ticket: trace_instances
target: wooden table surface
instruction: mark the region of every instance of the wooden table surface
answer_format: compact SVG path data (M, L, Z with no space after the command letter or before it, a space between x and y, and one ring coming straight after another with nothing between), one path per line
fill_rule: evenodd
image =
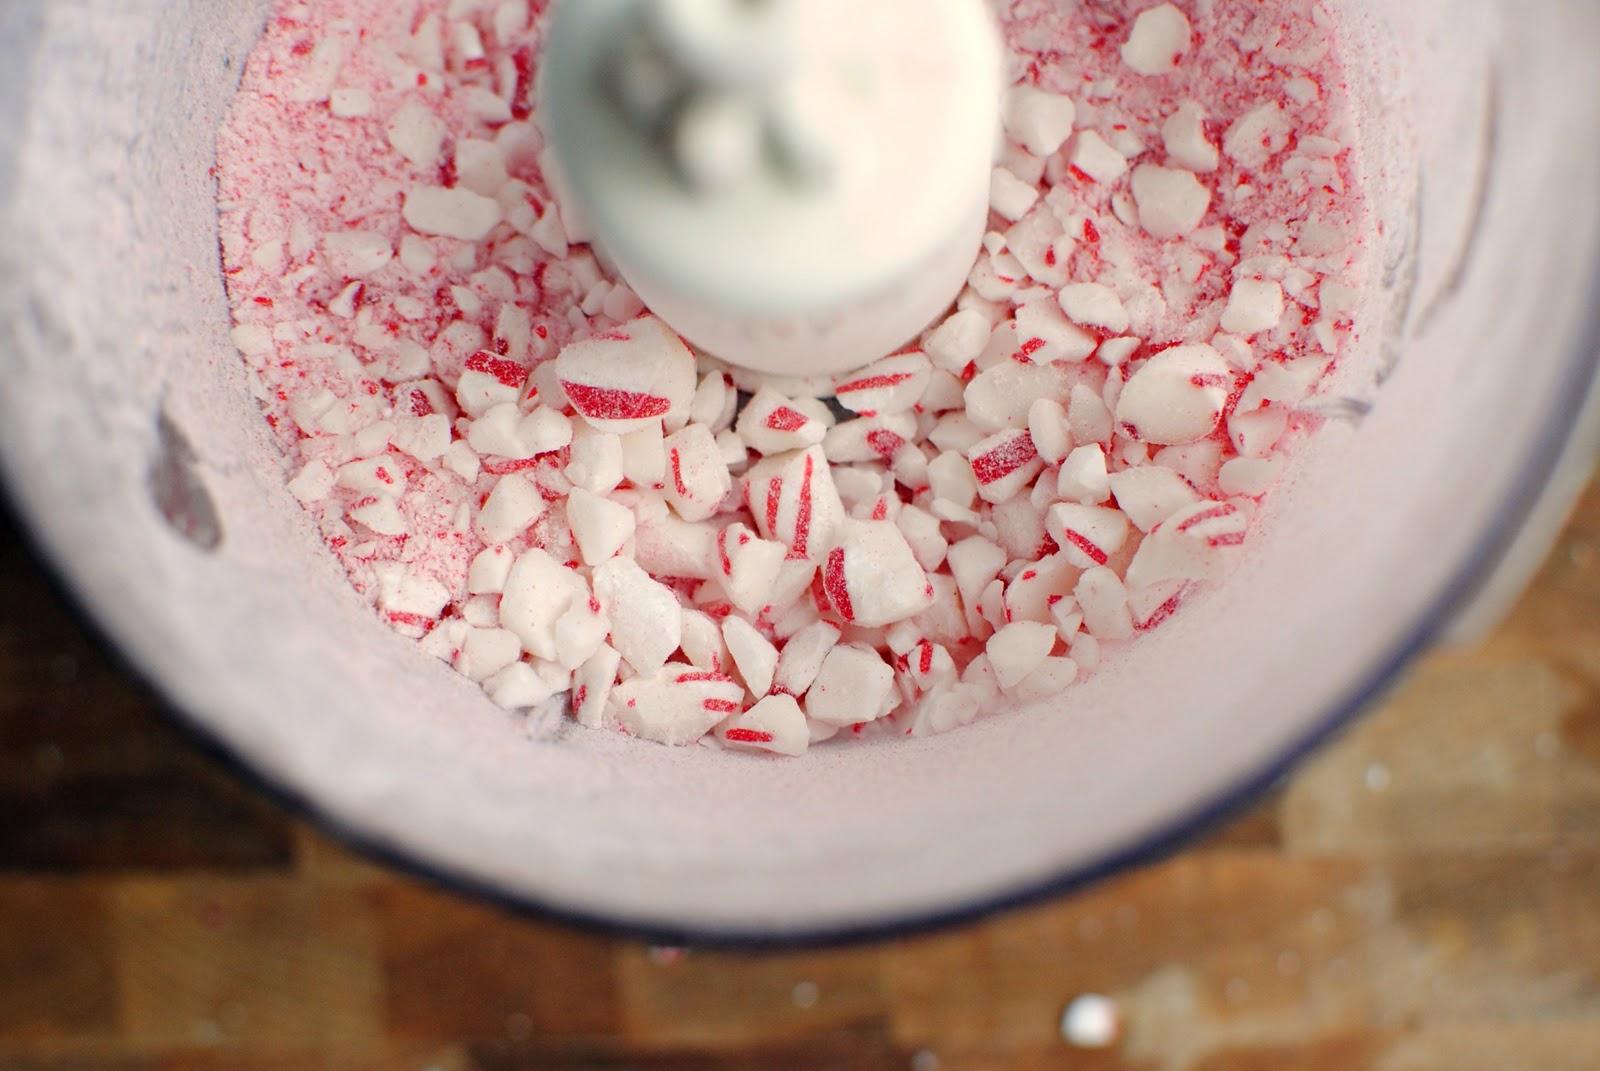
M760 956L655 950L513 917L361 861L243 786L186 742L65 615L8 533L0 535L0 1068L6 1071L214 1071L622 1069L1146 1069L1150 1071L1593 1071L1600 1066L1600 486L1594 488L1529 598L1481 650L1435 656L1377 712L1250 814L1174 859L1063 901L927 938L878 947ZM1085 992L1114 997L1126 1026L1116 1046L1096 1052L1068 1044L1058 1026L1063 1005Z

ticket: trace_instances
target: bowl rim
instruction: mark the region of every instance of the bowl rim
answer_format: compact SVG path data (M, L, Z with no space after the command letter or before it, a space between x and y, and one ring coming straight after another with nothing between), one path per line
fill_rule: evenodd
M1593 297L1556 374L1557 403L1517 469L1520 476L1487 527L1395 645L1353 676L1351 684L1278 751L1120 846L1087 857L1046 875L943 907L836 923L795 927L683 926L648 919L587 911L439 863L352 822L338 818L261 761L228 742L115 643L87 598L73 585L68 567L28 518L0 465L0 523L9 526L71 617L196 748L297 818L310 822L350 848L440 888L499 905L515 913L596 933L659 944L740 950L798 949L884 941L950 928L1062 896L1136 867L1159 861L1244 808L1357 719L1371 703L1385 694L1407 667L1444 635L1452 621L1489 583L1539 505L1564 491L1559 479L1568 463L1586 464L1581 433L1586 410L1600 423L1600 249L1597 245L1585 291ZM0 20L38 16L44 9L0 7Z

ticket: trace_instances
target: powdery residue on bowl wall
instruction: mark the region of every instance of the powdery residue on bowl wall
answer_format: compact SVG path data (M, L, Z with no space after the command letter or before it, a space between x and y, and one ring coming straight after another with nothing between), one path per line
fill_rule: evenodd
M756 379L689 351L604 270L545 181L533 98L544 4L303 0L278 7L219 141L223 251L239 346L284 453L286 476L358 589L391 624L519 710L569 694L580 721L654 739L797 753L836 734L924 734L954 727L1004 703L1053 696L1179 609L1186 592L1223 575L1295 444L1315 422L1307 405L1352 343L1366 222L1334 21L1320 2L1074 5L1016 0L999 11L1013 52L1007 146L994 185L992 232L958 307L912 350L830 384L831 409L810 384Z

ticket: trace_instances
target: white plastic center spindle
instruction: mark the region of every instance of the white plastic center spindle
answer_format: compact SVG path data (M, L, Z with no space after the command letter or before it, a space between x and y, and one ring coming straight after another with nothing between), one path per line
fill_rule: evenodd
M563 184L601 250L651 309L691 342L725 360L757 371L815 377L851 370L892 352L920 332L956 298L974 262L987 221L991 169L999 137L1003 63L999 36L982 0L565 0L556 15L543 59L543 121Z

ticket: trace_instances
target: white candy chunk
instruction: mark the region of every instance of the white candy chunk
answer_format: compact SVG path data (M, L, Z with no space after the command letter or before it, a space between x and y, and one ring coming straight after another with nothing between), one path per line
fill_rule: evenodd
M348 88L336 88L329 95L330 112L334 117L344 119L363 117L371 113L372 107L371 94L364 90Z
M663 430L658 421L651 420L651 426L641 430L620 435L623 454L623 473L625 478L638 487L649 488L661 486L666 476L666 454Z
M1213 438L1190 443L1185 447L1167 447L1155 451L1155 463L1180 475L1197 490L1209 491L1216 487L1216 476L1222 465L1222 443Z
M388 615L432 620L440 617L450 600L450 593L441 583L431 577L411 572L399 563L389 562L375 568L378 585L377 607Z
M389 264L394 256L394 250L388 238L381 233L366 231L348 231L326 235L322 243L327 265L332 273L340 278L357 279L372 275Z
M946 413L960 408L963 403L964 384L955 375L941 369L936 369L931 376L929 385L919 403L921 410L930 413Z
M1073 565L1083 570L1103 566L1125 545L1130 531L1128 519L1120 510L1074 503L1058 503L1049 510L1046 521L1047 530Z
M715 575L713 564L715 529L706 523L690 524L670 515L639 520L636 528L634 559L654 576L705 580Z
M337 478L335 472L324 459L311 459L288 484L288 490L304 505L324 500L328 497L336 483Z
M414 234L408 234L402 237L399 254L402 265L413 274L419 276L428 276L433 272L437 264L437 254L430 242L426 239Z
M1139 349L1142 344L1141 340L1135 337L1121 337L1123 338L1108 339L1101 343L1095 356L1108 367L1116 368L1125 365Z
M508 575L500 608L501 626L517 635L527 653L549 662L557 657L555 630L557 623L575 600L587 601L590 596L582 577L543 550L534 548L520 556Z
M494 545L486 548L475 557L469 568L467 590L470 595L497 595L503 592L516 557L503 545Z
M406 521L405 516L392 498L372 498L350 510L350 519L373 530L376 535L387 536L404 536L412 530Z
M1276 458L1265 459L1241 458L1231 460L1222 466L1219 478L1219 487L1225 494L1258 497L1265 494L1277 480L1282 468L1281 460Z
M1127 173L1129 166L1127 159L1094 130L1084 130L1076 136L1070 158L1071 166L1097 183L1108 186L1113 185Z
M1151 465L1125 470L1110 477L1110 484L1121 510L1140 531L1148 533L1154 530L1174 514L1200 501L1202 497L1181 475L1165 467Z
M441 413L437 413L418 419L401 419L395 431L393 442L397 449L423 462L433 462L442 457L449 448L452 438L450 419Z
M667 500L683 519L690 522L704 521L715 515L732 488L732 479L714 436L705 425L691 424L665 439L668 472L663 491Z
M1242 459L1266 458L1286 432L1288 423L1288 410L1281 407L1268 407L1249 413L1235 413L1229 422L1229 436Z
M519 407L513 402L499 402L480 414L467 430L466 442L479 455L522 460L536 456L521 436L522 415ZM474 400L469 400L465 408L470 414Z
M1026 85L1016 85L1007 92L1004 110L1005 129L1011 138L1037 157L1049 157L1059 150L1071 133L1075 122L1076 110L1074 103L1069 97Z
M720 624L708 614L701 611L685 608L682 613L681 638L681 648L685 657L695 667L717 673L725 673L731 666L731 656L722 637Z
M1148 360L1127 383L1116 406L1116 425L1133 440L1160 445L1180 445L1201 440L1215 431L1235 380L1231 370L1220 354L1208 344L1194 344L1167 349Z
M1080 443L1109 443L1113 433L1113 417L1100 394L1083 384L1078 384L1071 390L1068 418L1074 441Z
M1014 360L1019 356L1025 361L1043 365L1055 361L1081 362L1094 353L1099 344L1097 338L1067 320L1059 303L1047 298L1029 302L1017 310L1015 322L1019 346L1017 355L1012 355Z
M1069 656L1074 660L1082 670L1092 671L1099 667L1102 658L1100 641L1087 632L1080 632L1072 637L1069 646Z
M1267 102L1253 109L1233 122L1223 140L1223 151L1242 168L1256 169L1263 167L1273 157L1287 148L1292 129L1291 122L1277 102Z
M1205 115L1197 103L1185 102L1164 122L1162 130L1165 147L1170 161L1182 168L1199 173L1208 173L1216 170L1220 162L1219 150L1208 139L1205 128Z
M476 628L497 628L499 621L499 598L491 595L470 597L460 604L460 620L463 624ZM517 648L520 654L520 642Z
M1001 217L1013 222L1022 219L1038 201L1041 195L1039 187L1023 180L1004 167L1000 167L993 170L990 201L991 207Z
M1051 652L1058 638L1057 630L1053 625L1027 621L1017 621L999 630L989 640L985 649L999 685L1003 690L1010 691L1037 668Z
M1015 257L1006 252L980 258L969 278L969 285L985 300L995 302L1010 301L1026 278L1026 271Z
M480 474L481 466L481 459L468 443L462 440L457 440L446 450L443 461L446 468L460 478L470 483L475 482Z
M557 672L532 665L526 662L516 662L483 684L492 701L504 709L514 711L526 710L543 704L561 692L565 686L565 682L557 680Z
M905 674L915 691L923 694L952 686L959 680L959 673L952 657L944 646L922 639L905 654Z
M1126 572L1125 583L1130 591L1140 592L1175 581L1212 580L1223 574L1225 549L1244 542L1249 520L1231 503L1200 502L1176 514L1142 541Z
M1284 297L1281 285L1270 279L1241 279L1234 283L1220 325L1224 331L1247 338L1276 327L1284 314Z
M727 648L752 697L759 699L770 692L779 657L778 649L747 621L736 615L731 615L723 621L722 634Z
M1189 583L1182 580L1172 580L1137 588L1128 587L1128 606L1136 631L1152 629L1160 625L1178 609L1183 595Z
M681 423L686 417L697 388L695 356L679 338L657 319L646 317L625 325L611 334L565 347L556 361L556 373L570 403L595 429L625 435L646 429L656 422Z
M1091 635L1100 640L1123 640L1131 638L1134 633L1133 620L1128 604L1127 592L1120 578L1110 568L1094 568L1085 572L1078 582L1074 595L1084 615L1084 624Z
M716 534L717 573L722 587L730 602L742 613L754 615L773 603L773 592L788 552L786 546L779 542L760 539L744 524L732 524Z
M830 429L824 438L823 449L828 460L836 465L876 461L892 464L917 434L918 422L915 414L903 412L855 419L841 423Z
M804 754L810 745L810 732L803 711L794 698L785 694L767 696L748 710L733 717L717 728L717 737L730 748L768 752L794 757Z
M1090 444L1075 449L1062 464L1058 477L1057 492L1061 499L1087 505L1098 505L1107 501L1111 493L1105 451L1099 444Z
M739 416L736 428L742 440L752 449L765 456L804 449L822 443L829 427L821 414L813 412L810 404L792 401L769 387L763 387L747 404Z
M950 547L947 558L951 574L955 580L963 605L967 608L969 619L973 616L982 593L998 575L1007 562L1006 552L998 545L979 536L973 536Z
M763 537L780 541L798 555L819 562L833 546L836 529L845 517L845 511L832 480L830 466L820 447L812 447L803 452L780 455L766 459L752 468L744 478L745 499Z
M1000 432L976 444L968 455L980 498L991 503L1004 502L1014 497L1042 471L1044 464L1028 430Z
M1060 307L1073 323L1102 330L1119 335L1128 330L1131 321L1128 311L1114 290L1098 284L1085 283L1063 287L1059 296Z
M573 439L573 426L569 418L559 411L548 406L539 406L523 418L518 425L517 434L529 456L536 456L557 451L569 446Z
M930 333L925 340L923 350L939 368L957 375L961 374L967 366L981 355L989 340L993 326L983 314L973 309L964 309L953 314Z
M429 171L437 166L447 132L444 122L425 105L414 100L404 105L386 126L386 134L391 146L418 169Z
M1005 234L1006 247L1019 261L1033 280L1047 286L1061 286L1068 280L1067 266L1073 243L1066 235L1065 227L1048 204L1041 204L1012 226Z
M570 248L570 236L563 224L562 216L558 206L552 202L529 230L528 235L541 249L558 259L565 259Z
M724 412L733 400L734 391L726 374L720 371L715 371L702 376L690 405L687 415L688 422L702 424L715 430Z
M674 662L650 673L636 676L616 687L610 698L610 709L619 724L632 735L659 743L677 746L692 744L721 722L743 710L744 690L734 678Z
M572 672L593 657L605 643L610 627L609 619L598 608L595 600L575 600L557 621L554 630L556 650L556 663L568 672Z
M509 122L513 117L510 105L495 93L481 86L466 86L459 91L460 96L468 111L476 118L487 125L498 126Z
M1072 438L1065 408L1053 398L1040 398L1030 407L1028 415L1028 431L1040 457L1047 465L1060 465L1072 450Z
M632 559L613 558L595 569L593 581L595 595L612 624L611 643L637 673L648 674L658 670L679 646L681 641L682 615L676 595L668 588L656 581Z
M911 735L921 738L940 734L971 724L981 713L986 697L982 689L963 685L940 690L927 696L918 704L911 728Z
M475 681L482 682L498 674L519 660L522 653L521 641L515 635L502 629L469 629L455 666L459 672Z
M721 458L731 474L741 474L751 461L749 450L739 435L730 429L717 434L715 440Z
M1053 364L1040 365L1006 360L981 373L969 383L965 395L968 419L981 430L990 433L1023 428L1033 404L1044 397L1060 401L1066 396L1066 378L1061 368Z
M979 614L991 629L999 629L1006 624L1006 617L1004 595L1006 586L1003 580L997 577L984 591L980 597L978 606Z
M1140 225L1153 237L1164 240L1182 237L1195 230L1205 217L1211 202L1211 190L1202 183L1193 172L1144 164L1133 170L1132 193L1138 209Z
M419 233L426 235L448 237L471 242L483 241L502 220L502 207L493 199L460 188L416 187L406 195L402 213L406 223Z
M930 513L914 506L906 505L894 518L918 562L927 571L937 570L943 562L949 545L943 535L940 521Z
M842 529L840 543L830 551L823 572L823 588L832 606L844 621L866 628L881 627L913 616L928 608L934 594L905 537L891 521L853 522Z
M575 486L567 499L566 515L585 564L596 567L616 556L633 536L636 528L636 515L630 508Z
M603 726L605 713L621 662L621 656L610 645L602 645L598 651L580 667L573 677L572 707L577 720L586 728L597 729Z
M475 532L486 544L493 545L506 543L520 535L547 513L547 504L536 484L523 473L513 473L500 478L479 512L475 524Z
M842 727L875 720L882 716L884 704L894 688L894 671L874 649L862 645L837 645L829 651L805 698L805 713L813 720Z
M973 505L978 493L977 481L970 462L962 455L953 451L946 451L928 465L928 474L930 489L936 506L942 502L957 509L968 509Z
M803 695L810 689L826 657L839 641L841 634L840 630L828 622L818 621L793 634L782 649L774 678L773 690L797 697Z
M1123 61L1139 75L1156 76L1173 73L1191 46L1191 28L1187 17L1173 4L1167 3L1144 11L1136 19L1129 37L1121 50Z
M456 145L456 162L459 185L481 195L494 197L510 180L503 155L499 147L492 142L479 139L463 139Z
M992 534L985 530L1006 552L1012 560L1022 562L1033 558L1046 548L1045 543L1047 537L1044 521L1044 512L1055 499L1053 494L1044 497L1048 500L1037 506L1030 495L1016 497L1007 502L996 504L989 513L988 520L993 529ZM1052 481L1048 476L1039 481L1047 487Z
M405 471L399 460L391 456L382 456L351 462L337 469L336 485L364 494L394 497L403 493L407 486Z
M1049 617L1055 625L1061 638L1069 643L1076 638L1083 624L1083 615L1075 597L1067 596L1053 600L1049 606ZM1075 589L1077 579L1073 579L1073 586Z
M1073 658L1049 657L1042 660L1036 669L1010 690L1011 696L1020 702L1031 703L1057 697L1074 684L1078 677L1080 667Z
M573 484L597 495L607 495L620 484L624 475L624 452L621 438L613 434L597 431L585 425L575 429L569 460L565 475Z
M866 415L895 413L911 409L927 389L933 366L922 352L913 352L885 358L857 372L841 377L834 390L839 404L853 412Z
M986 429L979 427L963 412L952 412L941 417L927 436L929 444L941 451L952 451L963 454L987 435Z
M508 373L503 377L485 369L491 367L483 355L474 355L458 380L454 398L465 413L476 420L498 407L506 407L508 412L501 414L495 427L507 434L513 434L520 415L517 405L522 393L520 382L513 382L514 377ZM484 453L497 453L485 448Z

